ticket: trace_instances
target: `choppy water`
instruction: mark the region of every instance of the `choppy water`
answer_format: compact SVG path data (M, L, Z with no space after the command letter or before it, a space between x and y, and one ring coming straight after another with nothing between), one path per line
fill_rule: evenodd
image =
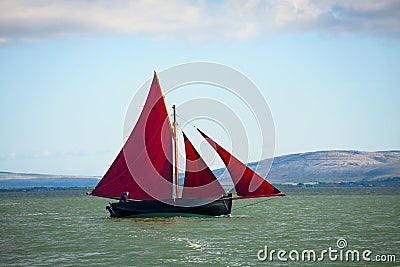
M189 266L237 266L306 265L321 266L322 262L283 262L278 260L262 262L257 259L257 252L267 245L269 249L297 250L312 249L318 252L329 247L336 248L337 238L345 238L347 242L347 249L370 250L375 254L393 254L397 256L397 263L381 263L382 266L397 266L400 261L400 189L295 189L285 191L289 196L276 198L251 206L239 208L263 199L235 200L232 218L182 218L178 217L165 219L109 219L105 207L109 200L84 195L82 191L0 193L0 265L5 266ZM327 256L322 265L353 266L376 266L378 262L333 262Z

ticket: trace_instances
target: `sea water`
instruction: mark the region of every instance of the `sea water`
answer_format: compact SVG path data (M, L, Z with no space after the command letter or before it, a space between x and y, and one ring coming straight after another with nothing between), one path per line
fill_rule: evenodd
M86 196L82 190L72 190L48 192L10 192L0 193L0 266L281 266L285 265L310 266L398 266L400 261L400 189L359 189L337 188L335 189L287 189L285 197L238 200L234 202L232 217L216 218L175 217L171 218L110 219L105 208L109 200L95 197ZM351 259L346 260L345 255L348 250L361 252L371 250L370 261ZM376 262L375 255L396 256L396 262ZM316 252L315 257L301 259L303 250ZM338 251L331 257L321 251L330 249ZM280 257L276 258L278 251L282 251ZM269 258L271 250L275 252Z

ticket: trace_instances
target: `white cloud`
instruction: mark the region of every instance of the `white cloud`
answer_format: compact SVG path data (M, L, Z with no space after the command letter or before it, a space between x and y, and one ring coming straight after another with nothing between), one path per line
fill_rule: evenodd
M129 35L145 35L155 39L172 38L180 38L190 40L244 40L271 32L292 31L312 31L357 33L377 35L393 38L398 38L400 33L400 0L354 0L350 1L338 0L314 1L310 0L228 1L217 2L207 1L186 1L180 0L160 1L88 0L84 1L74 0L61 0L57 1L45 0L2 0L0 4L0 44L10 42L39 40L49 38L57 38L65 36L110 34Z
M0 154L0 160L11 160L16 159L17 155L15 152L11 152L7 154Z
M51 154L51 152L46 150L42 152L41 156L44 157L49 157Z

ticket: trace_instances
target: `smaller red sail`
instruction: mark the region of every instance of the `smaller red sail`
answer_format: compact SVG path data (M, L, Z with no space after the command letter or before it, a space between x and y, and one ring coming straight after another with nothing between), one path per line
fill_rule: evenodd
M185 145L186 155L186 170L185 175L184 186L182 196L184 198L216 198L220 197L225 194L225 192L220 183L196 150L185 134L183 133Z
M276 196L280 196L284 195L276 188L232 155L210 138L201 131L197 129L200 133L211 145L216 151L219 155L223 161L229 172L235 187L238 196L245 197L257 197Z

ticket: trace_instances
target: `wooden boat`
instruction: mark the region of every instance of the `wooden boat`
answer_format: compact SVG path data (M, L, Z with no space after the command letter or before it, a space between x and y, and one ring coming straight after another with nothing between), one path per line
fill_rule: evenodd
M183 133L186 155L186 171L181 197L179 193L177 139L178 137L174 106L173 123L170 122L169 116L156 71L144 106L136 124L126 142L107 172L89 195L121 200L106 207L112 217L126 217L205 216L222 216L231 214L232 200L246 198L280 196L285 195L232 155L204 133L198 129L200 133L216 151L224 163L233 181L237 197L225 192L218 180L189 140L187 136ZM129 197L123 196L124 192L129 192Z

